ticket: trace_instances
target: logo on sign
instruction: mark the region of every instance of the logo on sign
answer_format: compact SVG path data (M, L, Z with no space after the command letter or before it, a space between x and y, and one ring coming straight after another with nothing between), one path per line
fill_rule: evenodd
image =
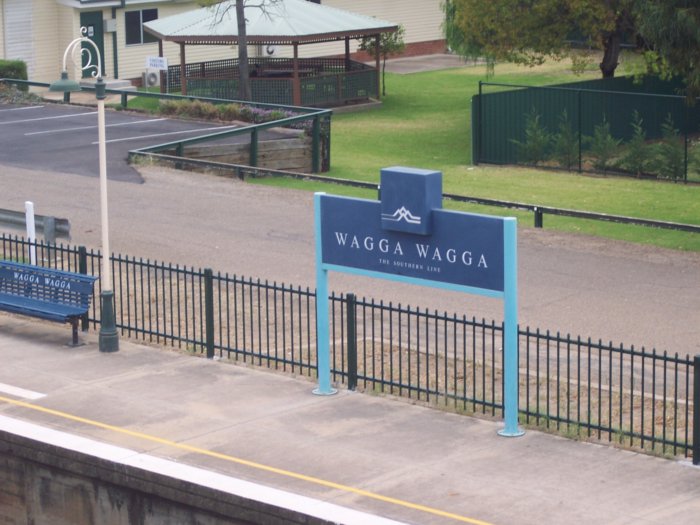
M382 228L387 230L424 235L430 235L432 228L432 210L442 208L442 174L438 171L401 167L390 167L381 170L381 214Z
M398 209L391 215L382 213L382 219L385 221L392 221L399 222L403 220L409 224L413 224L420 225L422 221L421 217L412 215L409 210L402 206L402 207Z

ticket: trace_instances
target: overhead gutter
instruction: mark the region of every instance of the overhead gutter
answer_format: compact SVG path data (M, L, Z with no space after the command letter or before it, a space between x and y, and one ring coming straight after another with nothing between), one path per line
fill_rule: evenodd
M116 7L122 6L124 0L55 0L60 4L72 8L76 9L93 8Z

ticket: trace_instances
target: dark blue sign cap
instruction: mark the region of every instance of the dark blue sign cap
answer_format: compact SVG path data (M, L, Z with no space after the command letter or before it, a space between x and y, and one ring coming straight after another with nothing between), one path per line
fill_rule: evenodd
M432 231L432 210L442 208L442 172L436 171L398 166L381 169L381 224L383 229L388 230L424 235L430 235Z

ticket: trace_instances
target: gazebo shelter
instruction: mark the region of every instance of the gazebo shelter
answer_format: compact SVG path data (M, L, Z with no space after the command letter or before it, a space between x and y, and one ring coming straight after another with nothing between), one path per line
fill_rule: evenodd
M350 40L373 36L378 44L382 33L397 31L398 26L389 22L304 0L276 0L266 2L263 9L258 1L245 8L247 41L249 46L259 46L264 52L249 59L251 93L254 101L289 105L319 107L341 105L379 97L380 60L377 56L375 68L350 59ZM170 91L180 91L184 94L237 99L239 78L237 58L187 64L185 46L200 45L239 45L235 0L230 0L213 7L202 8L144 23L144 28L159 39L159 55L163 58L163 41L176 42L180 48L180 65L170 66L160 88ZM344 41L345 45L345 58L299 58L299 45ZM292 46L292 57L276 57L279 46Z

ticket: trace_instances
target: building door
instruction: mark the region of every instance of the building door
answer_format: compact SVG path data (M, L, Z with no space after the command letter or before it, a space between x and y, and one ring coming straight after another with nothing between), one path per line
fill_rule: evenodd
M80 26L87 28L86 36L92 40L99 50L101 60L102 70L100 74L104 75L105 68L104 43L103 13L100 11L92 12L80 12ZM84 67L89 63L96 66L98 62L93 47L88 44L83 43L81 48L87 50L82 53L82 67ZM91 77L96 68L91 68L83 71L83 78Z

